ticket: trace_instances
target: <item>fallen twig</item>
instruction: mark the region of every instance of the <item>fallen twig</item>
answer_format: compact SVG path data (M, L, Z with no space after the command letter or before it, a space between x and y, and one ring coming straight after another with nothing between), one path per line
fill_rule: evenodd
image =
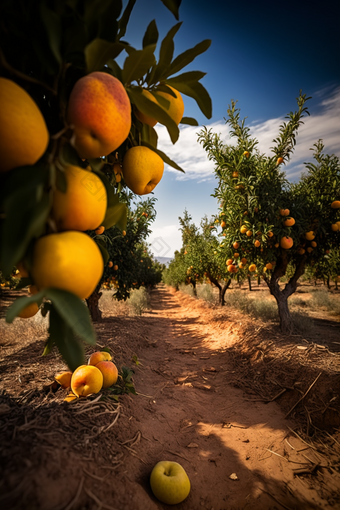
M285 416L285 418L287 418L300 402L304 399L311 389L315 384L321 375L322 373L321 371L312 383L307 390L302 396L294 405L290 410Z
M78 500L82 490L84 482L84 477L82 477L79 484L77 492L75 496L71 502L63 509L66 510L70 510L74 505L77 501Z

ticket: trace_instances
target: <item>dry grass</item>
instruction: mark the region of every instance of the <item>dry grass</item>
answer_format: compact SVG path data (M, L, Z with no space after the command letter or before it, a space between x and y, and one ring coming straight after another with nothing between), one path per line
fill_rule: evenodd
M0 321L0 345L9 345L15 342L21 337L23 341L31 343L37 340L47 338L48 331L48 319L43 317L39 311L36 315L31 318L26 319L16 318L11 325L6 323L4 317Z

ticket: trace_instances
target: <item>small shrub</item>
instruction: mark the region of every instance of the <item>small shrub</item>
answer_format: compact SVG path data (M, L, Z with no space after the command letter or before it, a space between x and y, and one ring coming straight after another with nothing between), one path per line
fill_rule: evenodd
M128 300L128 304L133 315L142 315L142 313L146 311L149 307L149 301L147 292L144 287L132 291Z
M203 284L197 287L197 294L198 298L202 299L208 303L212 305L214 305L218 303L218 296L214 293L212 288L211 286L206 284Z
M297 296L293 296L289 298L289 305L295 307L303 307L307 306L307 304L305 300Z
M179 290L191 296L192 297L196 297L192 285L186 285L183 283L179 285Z
M257 318L262 319L260 320L264 321L278 320L278 310L277 305L273 300L265 299L252 299L249 305L249 313L250 313Z

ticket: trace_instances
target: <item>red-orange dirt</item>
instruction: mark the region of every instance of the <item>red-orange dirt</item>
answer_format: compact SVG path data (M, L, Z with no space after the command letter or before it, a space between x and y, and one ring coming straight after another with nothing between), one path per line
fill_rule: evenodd
M67 391L47 385L56 373L65 367L56 350L41 358L45 336L6 339L5 333L1 338L0 385L0 505L2 509L63 510L89 509L144 510L177 508L183 510L291 509L300 510L340 508L339 430L330 429L322 434L323 443L303 435L299 412L308 397L317 398L313 392L326 373L322 373L308 392L308 387L317 377L301 370L302 392L289 387L282 374L271 395L264 374L270 372L271 368L264 369L261 364L267 353L264 347L259 361L236 352L247 334L252 348L259 339L249 334L251 323L239 315L216 312L203 302L161 286L151 293L151 310L142 317L114 317L106 307L103 321L97 324L98 348L110 347L118 367L125 365L135 368L134 383L138 395L122 395L118 404L108 398L109 390L105 390L101 399L97 396L70 404L62 403ZM149 486L149 476L154 465L161 460L174 460L184 467L191 481L191 492L187 499L174 508L156 501ZM276 338L279 348L283 340L276 330L271 337L263 325L261 342L272 345ZM247 379L249 360L257 374ZM330 357L338 362L339 354L333 353ZM283 372L290 371L285 358ZM330 378L334 366L329 361ZM24 323L28 329L33 317ZM296 373L296 365L291 361L292 371ZM294 355L296 344L289 347Z

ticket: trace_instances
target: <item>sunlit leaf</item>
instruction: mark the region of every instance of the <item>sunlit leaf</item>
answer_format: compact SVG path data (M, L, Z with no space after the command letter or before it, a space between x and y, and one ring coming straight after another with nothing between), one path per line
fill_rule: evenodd
M154 53L156 46L155 44L146 47L141 50L137 50L130 54L126 59L124 63L122 75L124 84L128 84L134 81L142 78L156 62Z

